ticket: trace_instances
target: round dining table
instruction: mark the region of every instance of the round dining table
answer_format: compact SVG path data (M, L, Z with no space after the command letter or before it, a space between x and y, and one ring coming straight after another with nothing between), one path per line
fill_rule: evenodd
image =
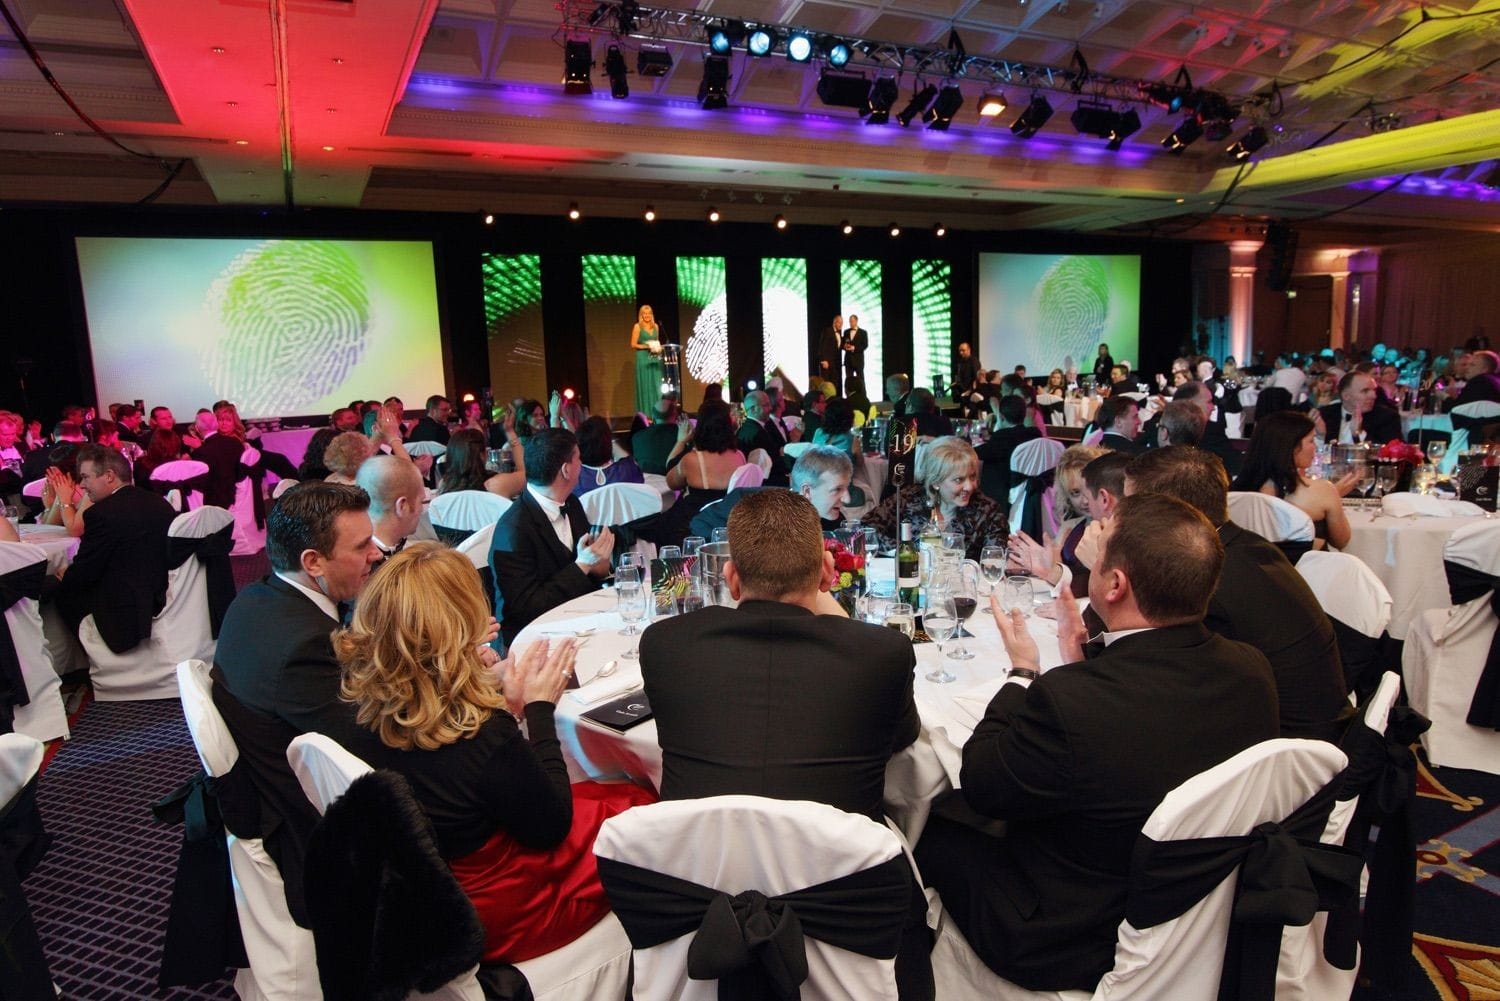
M1474 522L1474 517L1412 515L1400 517L1373 510L1356 510L1345 506L1352 536L1342 552L1357 556L1381 579L1392 596L1392 616L1388 631L1393 638L1404 640L1413 622L1426 610L1452 607L1443 563L1443 550L1447 541L1457 529Z
M54 576L64 571L78 551L82 539L70 536L65 527L56 525L22 524L17 527L21 542L41 548L47 555L47 572Z
M521 631L511 647L519 650L542 638L578 637L580 645L576 670L580 686L563 694L554 717L571 780L625 780L659 789L663 765L654 721L648 720L622 732L591 722L583 714L614 699L642 692L640 661L622 655L638 643L638 636L624 636L613 590L607 587L570 601L544 614ZM957 786L963 746L1003 682L1010 662L989 609L985 596L966 625L972 637L947 641L941 654L935 642L916 643L915 700L923 726L915 743L895 756L887 767L886 811L912 844L925 824L932 801L942 793ZM1044 670L1061 663L1054 621L1041 617L1034 608L1028 619L1028 630L1036 641ZM938 684L925 677L941 663L956 680ZM962 661L947 656L961 641L975 656Z

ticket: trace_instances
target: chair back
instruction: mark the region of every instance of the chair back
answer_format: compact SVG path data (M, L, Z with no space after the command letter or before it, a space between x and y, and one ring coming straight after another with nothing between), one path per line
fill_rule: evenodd
M461 543L455 547L457 551L466 556L477 570L483 571L488 569L490 552L492 547L493 534L496 526L492 523L473 532Z
M22 495L28 498L41 500L46 482L44 477L25 483L22 488Z
M511 501L485 490L460 490L436 495L429 506L429 516L434 526L472 533L486 527L492 528L511 505Z
M29 704L14 708L14 731L43 741L69 736L70 732L61 693L61 686L44 630L38 598L21 597L2 613L24 682ZM47 554L40 547L22 542L0 542L0 579L15 572L37 581L37 574L46 575ZM7 641L0 635L0 644Z
M413 458L424 456L442 457L446 455L447 445L434 441L405 442L404 448L408 455Z
M282 479L277 482L272 491L271 495L273 500L278 499L288 490L297 485L300 481L292 479Z
M20 733L0 734L0 810L10 803L39 772L46 748L41 741Z
M1302 556L1295 566L1315 595L1324 611L1332 618L1369 637L1378 637L1389 627L1392 611L1392 598L1384 584L1362 560L1349 554L1325 551L1311 551Z
M1294 505L1282 499L1255 491L1230 491L1228 495L1229 519L1242 528L1260 535L1273 543L1292 542L1312 543L1315 537L1314 527L1311 517Z
M179 510L197 508L202 502L201 485L197 482L209 473L209 466L202 461L189 459L181 459L159 464L152 470L150 479L155 489L165 494L173 489L177 489L185 496L184 505Z
M238 748L223 718L212 700L212 683L208 664L201 660L186 660L176 666L176 677L185 719L202 766L208 775L215 777L227 774L238 760Z
M368 764L325 735L305 732L289 742L287 753L288 761L304 792L320 814L324 814L330 804L344 794L355 779L373 770Z
M1037 438L1018 445L1011 455L1011 471L1024 477L1040 475L1055 468L1066 448L1066 444L1059 440L1047 438Z
M595 844L595 855L719 890L729 895L754 890L771 897L810 887L902 857L901 843L887 827L823 804L745 796L723 796L639 806L604 822ZM875 959L838 949L810 937L806 941L809 976L801 988L802 999L895 999L894 959ZM716 1001L718 981L688 979L688 952L694 937L691 933L659 945L634 951L636 1001Z
M1448 449L1438 466L1440 473L1452 474L1457 467L1461 453L1468 448L1471 432L1485 429L1487 425L1500 421L1500 402L1486 400L1455 406L1448 415L1453 427Z
M1444 545L1443 557L1445 562L1451 562L1491 576L1500 575L1500 521L1481 519L1461 527L1452 534Z
M790 442L783 447L783 456L788 460L793 462L803 454L808 448L812 447L812 443L808 441L800 441L796 442Z
M1197 775L1167 794L1143 826L1142 835L1157 842L1249 835L1259 824L1284 820L1333 780L1348 762L1342 750L1324 741L1278 738L1250 747L1224 762ZM1119 928L1114 967L1101 981L1093 996L1118 1001L1170 998L1174 1001L1212 1001L1217 997L1235 893L1237 870L1181 915L1150 928L1138 929L1123 920Z
M625 483L614 483L590 491L582 496L581 500L591 525L619 525L628 523L660 512L662 504L661 494L645 484Z
M773 468L774 464L767 451L763 448L757 448L750 451L746 456L747 462L759 466L765 474L769 474Z
M1032 479L1053 472L1067 446L1063 441L1047 438L1037 438L1017 446L1011 457L1009 528L1013 532L1024 531L1034 539L1040 540L1044 534L1055 534L1057 528L1052 500L1056 486L1050 482L1043 483Z
M728 481L727 490L733 490L741 488L762 486L764 482L764 472L759 465L752 463L747 463L736 468Z

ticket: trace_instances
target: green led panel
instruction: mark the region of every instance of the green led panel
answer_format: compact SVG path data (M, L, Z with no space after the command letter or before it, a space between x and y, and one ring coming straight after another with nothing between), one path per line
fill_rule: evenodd
M801 389L806 390L809 371L807 308L807 268L805 259L766 258L761 261L763 323L763 365L767 376L779 368Z
M883 382L883 325L881 263L877 260L841 260L840 265L841 314L845 317L846 327L850 314L859 316L860 327L868 332L868 348L865 355L864 378L866 393L872 400L880 398Z
M939 375L945 384L951 379L952 360L951 326L952 292L952 267L949 262L937 260L916 260L912 266L914 358L913 378L916 385L931 387L937 385Z

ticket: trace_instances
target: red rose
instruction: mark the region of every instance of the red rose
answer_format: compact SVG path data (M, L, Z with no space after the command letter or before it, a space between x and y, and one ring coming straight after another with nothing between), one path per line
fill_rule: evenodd
M866 562L865 557L861 556L853 556L853 565L854 569L861 569L865 568Z
M854 557L846 552L840 552L836 554L835 563L836 568L840 573L852 571L855 566L854 561Z

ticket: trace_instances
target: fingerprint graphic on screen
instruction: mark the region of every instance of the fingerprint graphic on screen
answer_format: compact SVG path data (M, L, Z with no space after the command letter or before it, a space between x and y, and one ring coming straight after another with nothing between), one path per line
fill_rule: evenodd
M723 292L706 305L694 325L693 332L686 345L686 359L689 373L696 379L706 384L722 382L728 374L727 317L727 296Z
M1059 358L1066 354L1076 358L1090 356L1101 337L1110 311L1110 291L1106 271L1096 259L1082 256L1062 257L1047 270L1036 287L1033 302L1046 355Z
M236 402L244 416L299 414L339 388L353 371L363 354L370 325L369 297L358 264L348 252L333 242L272 240L240 253L215 279L204 298L205 314L217 327L203 367L216 395Z

